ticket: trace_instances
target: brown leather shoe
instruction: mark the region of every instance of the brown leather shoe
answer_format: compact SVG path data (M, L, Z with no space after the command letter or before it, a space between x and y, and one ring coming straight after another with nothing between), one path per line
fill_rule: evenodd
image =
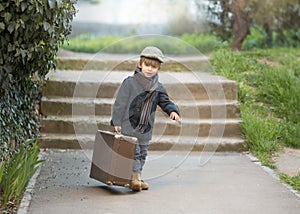
M149 188L149 187L148 183L145 183L142 179L141 182L141 186L142 190L148 190Z
M142 190L141 182L140 178L140 174L138 173L132 173L132 176L130 184L130 189L133 191L138 192Z

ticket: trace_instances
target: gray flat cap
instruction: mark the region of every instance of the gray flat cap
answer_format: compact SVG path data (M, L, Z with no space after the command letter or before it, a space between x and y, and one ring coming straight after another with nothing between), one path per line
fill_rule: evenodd
M145 48L144 48L140 55L141 56L143 56L149 58L153 58L159 60L162 64L164 61L164 56L162 52L159 48L153 46L149 46Z

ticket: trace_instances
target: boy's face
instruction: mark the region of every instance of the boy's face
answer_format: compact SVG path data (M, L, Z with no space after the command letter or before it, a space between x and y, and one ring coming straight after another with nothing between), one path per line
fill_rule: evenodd
M141 66L141 72L148 78L150 78L156 75L159 70L159 66L153 65L148 64L147 62L143 62Z

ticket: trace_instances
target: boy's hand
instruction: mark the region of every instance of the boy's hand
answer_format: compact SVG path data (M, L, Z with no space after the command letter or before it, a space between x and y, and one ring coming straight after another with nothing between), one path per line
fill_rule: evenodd
M171 112L170 117L169 115L170 119L174 120L178 122L180 120L180 116L175 112Z
M120 133L121 131L121 126L114 126L114 131Z

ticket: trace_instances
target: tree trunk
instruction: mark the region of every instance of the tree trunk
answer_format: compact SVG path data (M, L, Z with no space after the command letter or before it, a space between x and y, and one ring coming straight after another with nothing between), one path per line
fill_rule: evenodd
M249 33L250 20L247 13L244 11L246 4L246 0L232 0L232 4L230 9L234 16L233 29L233 41L231 46L231 50L234 51L239 51L245 38L246 38Z

